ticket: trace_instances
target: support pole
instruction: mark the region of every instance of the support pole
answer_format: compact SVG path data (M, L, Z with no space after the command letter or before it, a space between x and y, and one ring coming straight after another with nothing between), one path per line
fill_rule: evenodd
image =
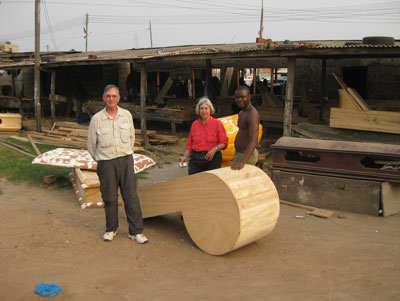
M288 71L286 91L284 114L283 136L291 136L291 132L292 112L293 104L294 88L295 72L296 62L296 58L294 57L289 57L288 60Z
M323 110L324 104L325 90L326 72L326 58L325 58L323 59L322 59L321 78L321 88L320 105L319 120L322 121L323 119Z
M149 21L149 25L150 37L150 44L151 48L153 48L152 35L151 21Z
M56 124L55 123L55 93L56 75L56 71L51 71L51 86L50 88L51 92L50 96L51 106L51 117L52 125Z
M196 80L195 75L195 71L196 70L192 69L192 99L195 99L196 97L196 91L195 78Z
M35 57L34 80L34 96L35 112L36 128L37 132L41 132L41 113L40 90L40 0L35 0Z
M143 139L144 143L144 147L148 147L148 139L146 127L146 92L145 94L146 88L147 76L146 65L142 64L144 65L141 65L141 76L140 97L140 103L141 111L140 109L141 121L141 132Z
M274 93L274 68L271 68L270 71L270 89L271 93Z
M253 68L253 93L255 96L256 92L256 76L257 68Z
M158 71L156 74L157 78L156 76L157 86L157 91L159 94L160 90L160 74Z
M206 59L206 71L204 89L204 96L210 97L210 88L212 77L212 70L211 59Z
M261 11L260 24L259 37L262 38L263 36L263 0L262 1Z

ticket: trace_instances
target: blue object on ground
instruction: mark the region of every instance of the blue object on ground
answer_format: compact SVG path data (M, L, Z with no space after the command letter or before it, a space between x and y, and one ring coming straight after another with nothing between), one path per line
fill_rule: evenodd
M62 290L61 286L60 286L56 284L42 283L40 283L36 285L35 293L39 294L43 296L48 296L53 297L57 295Z

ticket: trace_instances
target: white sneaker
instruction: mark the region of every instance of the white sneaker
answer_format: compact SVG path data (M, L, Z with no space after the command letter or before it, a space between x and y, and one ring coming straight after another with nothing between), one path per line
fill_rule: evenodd
M142 234L132 235L129 234L128 237L131 239L136 241L137 243L142 244L147 243L148 241L148 240L145 235Z
M114 232L106 232L103 236L103 240L106 241L112 241L117 234L117 231L112 231Z

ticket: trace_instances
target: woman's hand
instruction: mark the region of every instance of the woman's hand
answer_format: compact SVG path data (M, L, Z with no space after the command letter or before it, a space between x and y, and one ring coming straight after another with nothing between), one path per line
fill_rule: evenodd
M185 152L183 156L180 157L180 167L186 167L190 156L189 154Z
M215 147L213 148L207 152L206 156L205 154L205 158L207 161L211 161L212 160L214 156L217 151L217 150Z

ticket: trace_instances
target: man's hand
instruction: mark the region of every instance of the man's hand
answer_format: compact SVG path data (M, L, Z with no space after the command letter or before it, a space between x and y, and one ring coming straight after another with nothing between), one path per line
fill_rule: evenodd
M240 162L236 162L232 164L231 167L232 170L239 170L243 168L244 167L244 163Z

